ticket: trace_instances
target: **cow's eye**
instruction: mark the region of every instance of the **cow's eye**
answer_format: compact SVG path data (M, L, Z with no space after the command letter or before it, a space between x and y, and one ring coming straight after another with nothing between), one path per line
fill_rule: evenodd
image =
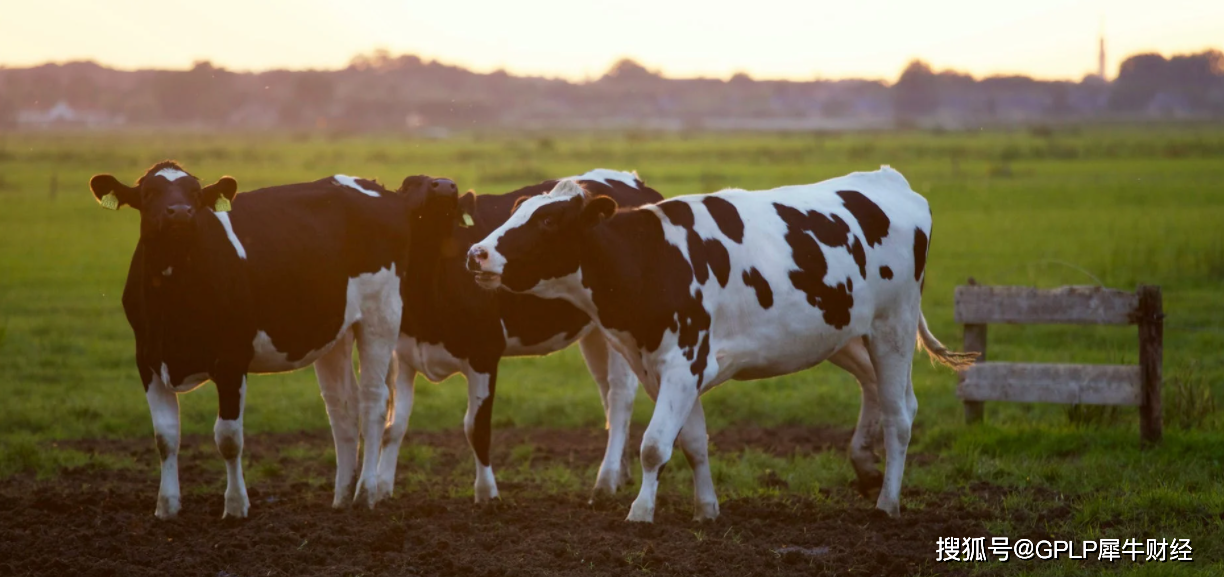
M551 217L544 217L540 222L540 227L545 230L552 230L554 227L554 219Z

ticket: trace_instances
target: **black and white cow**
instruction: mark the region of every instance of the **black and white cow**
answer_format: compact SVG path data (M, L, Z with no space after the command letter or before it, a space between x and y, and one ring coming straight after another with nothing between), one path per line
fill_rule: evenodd
M400 284L407 260L411 204L407 198L359 193L362 184L335 179L257 190L235 198L236 182L227 176L206 188L173 161L154 165L131 187L108 174L94 176L89 184L97 200L107 208L131 207L140 211L140 236L130 266L123 297L124 310L136 338L136 362L150 409L162 465L156 516L174 518L180 507L177 461L180 432L177 393L189 392L210 379L216 384L219 406L214 438L227 466L225 516L246 517L249 505L241 468L242 430L247 374L290 371L315 363L337 441L337 506L357 497L373 505L379 450L365 451L361 482L354 488L359 437L380 439L385 422L388 378L401 316ZM351 357L354 338L362 368L359 388L354 381ZM455 192L454 182L441 179L434 185Z
M546 355L578 342L590 372L599 386L609 432L606 452L594 490L611 493L628 480L628 470L622 464L637 383L629 366L607 343L586 314L569 303L546 294L540 296L483 291L465 269L467 248L505 222L521 202L552 190L558 181L551 180L501 195L466 194L456 202L425 203L412 219L412 274L402 286L404 310L397 353L399 368L396 384L394 419L388 423L380 466L379 497L392 494L398 452L412 408L414 376L419 373L435 383L460 372L468 383L468 406L463 425L476 460L475 500L480 503L499 496L489 457L492 414L499 362L502 357ZM634 174L599 168L571 179L591 190L614 200L622 206L637 206L662 200L662 196L647 186ZM419 190L419 177L408 177L400 191ZM470 226L460 226L462 214L472 221Z
M698 395L728 380L753 380L797 372L847 350L846 365L868 361L874 374L887 461L877 508L899 516L899 499L905 456L917 407L909 380L916 335L934 358L957 368L971 362L973 357L948 351L929 332L919 306L932 219L929 206L897 171L885 167L876 172L858 173L818 183L756 192L737 190L675 198L655 205L619 210L616 201L589 193L576 183L562 180L549 194L527 199L506 223L469 250L468 266L483 287L566 298L592 317L615 348L624 355L657 404L642 444L643 485L627 519L648 522L653 520L659 468L669 460L677 437L693 468L697 520L717 517L718 505L708 463L706 425Z

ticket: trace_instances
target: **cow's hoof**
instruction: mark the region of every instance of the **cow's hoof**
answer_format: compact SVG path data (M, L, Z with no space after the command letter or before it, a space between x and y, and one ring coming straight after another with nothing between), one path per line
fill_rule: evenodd
M474 494L474 500L476 504L484 504L489 503L498 498L499 494L496 485L485 487L475 487Z
M653 523L654 509L652 505L639 504L639 502L635 501L626 520L627 522L649 523Z
M394 487L393 483L389 482L380 481L375 492L375 497L377 501L382 501L391 498L393 494Z
M485 505L499 501L499 496L495 490L491 494L485 493L487 494L476 493L474 497L474 503L478 505Z
M695 509L694 520L699 522L716 520L720 514L718 501L712 502L695 502Z
M247 518L249 509L249 502L244 494L239 498L231 498L227 497L223 519L229 518L240 519Z
M620 484L616 480L620 474L615 474L605 475L602 473L599 475L592 491L592 498L599 496L611 496L615 495Z
M372 510L376 504L376 489L372 486L367 487L366 483L360 483L357 488L353 500L354 505L360 505Z
M900 514L899 503L894 503L888 504L882 503L878 503L876 509L878 511L886 515L892 519L900 519Z
M179 497L173 497L159 496L155 511L155 515L158 519L167 520L176 518L181 506Z
M588 501L588 505L598 508L611 507L619 508L615 488L610 488L603 486L596 485L592 490Z

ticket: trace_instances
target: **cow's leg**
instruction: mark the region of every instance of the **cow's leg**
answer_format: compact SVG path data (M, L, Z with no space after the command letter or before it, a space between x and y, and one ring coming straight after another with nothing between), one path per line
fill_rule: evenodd
M878 387L883 423L883 433L886 457L883 485L876 507L892 517L899 517L899 500L907 450L911 435L912 422L908 391L917 330L916 321L905 322L905 318L917 319L917 315L895 314L891 317L879 319L873 323L872 334L867 343L868 348L878 380Z
M708 456L708 437L703 408L698 397L679 433L679 443L693 471L695 521L715 520L719 515L719 504L715 491Z
M389 417L383 432L379 461L378 484L378 500L387 498L393 495L399 450L407 430L414 401L414 382L416 370L400 361L394 376L393 415Z
M219 408L218 415L214 428L214 436L217 447L226 464L227 476L224 517L246 518L249 507L249 501L244 481L241 461L244 443L243 432L243 420L246 386L246 375L239 373L235 374L214 376L217 388Z
M614 494L619 487L628 483L630 479L625 453L637 384L636 377L628 363L620 354L612 350L601 333L593 330L581 339L579 344L588 368L599 387L605 414L608 433L607 446L594 489L594 493Z
M392 315L385 315L385 311L378 311L378 315L369 315L355 327L360 368L358 392L359 422L363 448L361 473L354 496L354 502L373 508L377 500L377 488L381 441L387 419L387 403L389 396L386 379L398 335L399 310Z
M154 428L156 445L161 462L161 480L155 514L159 519L170 519L175 517L180 509L181 503L177 463L180 439L180 415L177 394L167 386L155 375L146 389L146 396Z
M861 401L860 414L849 448L850 459L855 470L860 493L871 499L875 499L878 495L884 478L876 467L877 458L873 451L873 447L880 436L880 412L877 380L870 356L862 339L857 338L852 340L828 360L853 375L861 386Z
M496 366L491 373L481 373L471 370L464 373L468 382L468 405L464 420L464 427L467 438L474 454L476 471L474 487L475 502L484 503L498 497L498 491L490 460L491 424L496 385Z
M642 483L639 493L632 506L627 520L637 522L653 522L659 471L670 458L679 432L693 410L698 396L697 386L686 365L682 370L671 370L662 375L654 412L643 438L641 449Z
M344 508L350 505L354 494L357 475L359 438L356 385L352 362L353 335L350 331L315 363L315 371L332 429L336 456L336 472L334 489L333 508Z
M912 366L911 368L907 388L907 407L911 422L915 422L918 408L918 402L914 390L912 376Z

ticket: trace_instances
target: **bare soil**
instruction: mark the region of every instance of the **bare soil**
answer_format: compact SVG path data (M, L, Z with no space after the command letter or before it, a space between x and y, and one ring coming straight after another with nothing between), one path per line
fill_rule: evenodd
M163 523L152 516L157 490L157 460L152 439L86 440L59 444L82 451L135 457L137 468L115 470L90 467L63 470L54 480L21 475L0 481L0 575L201 575L221 577L291 575L622 575L635 574L736 576L782 574L897 575L957 572L962 568L934 564L937 537L984 535L985 510L968 508L954 495L924 499L928 505L895 521L882 516L849 485L812 496L788 495L723 501L717 522L695 523L687 499L664 491L654 525L629 524L623 520L637 488L633 485L614 498L588 505L588 494L554 494L529 482L501 483L502 500L483 507L455 495L450 476L425 490L401 491L374 511L330 509L333 465L323 458L285 457L283 447L299 447L321 454L332 445L328 432L252 435L247 437L247 465L278 463L249 486L251 517L243 521L221 520L223 475L209 436L185 438L179 467L184 501L179 519ZM507 462L512 448L531 444L531 467L543 463L570 465L586 474L602 457L603 431L513 429L495 433L494 464ZM798 451L843 450L850 431L803 427L773 428L733 428L713 434L714 457L749 448L784 455ZM435 470L471 465L471 455L461 432L411 433L407 442L435 447ZM1000 498L995 487L975 491L992 501ZM401 480L410 466L401 462Z

